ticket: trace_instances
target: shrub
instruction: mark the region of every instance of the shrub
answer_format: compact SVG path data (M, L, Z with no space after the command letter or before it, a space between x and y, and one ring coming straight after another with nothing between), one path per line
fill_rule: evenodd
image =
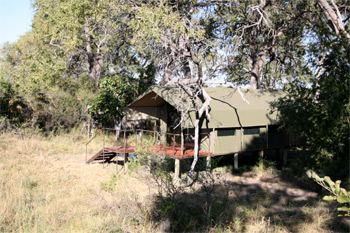
M76 95L71 94L63 91L52 91L48 94L44 93L38 93L35 97L31 102L33 113L31 121L32 123L32 127L38 127L46 132L54 131L52 133L57 133L63 130L70 130L77 124L78 124L87 117L86 105L80 102Z
M340 187L341 182L342 181L338 180L334 183L329 176L326 176L322 178L317 175L317 173L311 170L308 170L307 173L308 177L311 178L320 185L328 191L331 195L324 196L322 200L331 201L335 201L342 205L342 206L337 208L337 210L341 212L345 212L344 214L340 214L337 216L350 216L350 192L349 192L343 188Z
M1 129L5 129L10 127L10 124L17 125L24 122L30 118L32 112L29 106L27 101L23 97L19 95L17 90L13 86L11 83L5 81L0 79L0 111Z

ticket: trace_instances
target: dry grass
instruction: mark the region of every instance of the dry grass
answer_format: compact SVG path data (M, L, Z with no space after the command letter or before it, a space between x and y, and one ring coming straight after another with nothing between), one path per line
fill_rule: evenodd
M51 138L33 137L27 138L9 134L0 135L0 232L159 232L162 228L162 222L152 218L152 209L155 205L154 200L157 189L150 180L149 173L141 169L135 170L138 166L129 166L134 168L134 172L116 174L114 163L104 170L101 164L85 165L85 137L75 133ZM258 176L246 173L241 176L226 174L226 184L228 188L228 204L224 214L216 220L214 226L204 226L199 230L217 232L326 232L334 229L334 216L323 202L317 202L316 194L302 190L282 181L274 174L259 174ZM102 148L102 139L98 138L89 145L89 155ZM195 201L198 196L193 196Z
M121 214L110 208L102 197L106 198L107 192L102 190L102 184L109 182L115 173L114 169L103 169L101 165L85 165L85 140L79 135L64 135L50 139L45 139L40 137L20 138L10 134L0 136L0 223L0 232L89 232L93 231L102 232L125 230L125 226L130 227L126 219L119 219ZM135 199L138 192L144 193L147 186L137 179L120 175L115 181L115 193L126 199ZM89 148L96 152L101 148L101 140L97 140ZM138 229L146 231L147 227L142 227ZM133 203L129 200L124 201L128 204Z

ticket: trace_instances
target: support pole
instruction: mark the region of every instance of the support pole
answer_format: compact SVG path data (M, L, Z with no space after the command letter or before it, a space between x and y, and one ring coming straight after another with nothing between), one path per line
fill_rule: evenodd
M118 173L118 167L119 157L119 153L117 153L115 161L116 161L116 173Z
M124 141L124 173L126 173L128 168L127 166L128 158L128 153L126 153L127 140L126 137L126 130L124 130L124 135L123 133Z
M176 158L175 159L175 170L174 179L179 179L180 177L180 159Z
M173 136L173 155L174 157L176 153L175 148L175 133Z
M87 136L89 140L90 137L90 120L88 120L87 123Z
M101 130L103 131L101 131L103 135L103 147L102 151L103 159L103 168L105 168L105 156L104 158L105 150L105 135L103 129Z
M238 153L235 153L234 156L234 170L238 170Z
M184 138L183 129L183 125L181 122L181 158L183 158L184 150Z
M124 153L124 173L126 173L128 169L128 162L127 164L128 160L128 157L129 153Z
M206 157L206 169L207 171L211 171L211 156L210 155Z
M286 166L287 165L288 155L288 149L284 149L283 152L283 166Z
M262 171L264 168L264 160L263 162L264 158L263 159L264 155L264 151L262 150L260 151L259 152L259 167Z
M140 132L141 140L141 146L143 146L143 131Z

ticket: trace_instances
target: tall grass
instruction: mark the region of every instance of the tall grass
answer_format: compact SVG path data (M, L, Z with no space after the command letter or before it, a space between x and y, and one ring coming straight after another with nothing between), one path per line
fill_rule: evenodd
M164 227L170 220L170 229L176 231L176 226L193 231L228 232L288 232L292 231L317 232L345 229L334 225L338 222L329 210L328 206L314 197L312 202L297 202L294 195L289 195L295 188L277 178L275 174L259 174L258 179L250 176L237 176L227 173L225 186L220 186L222 182L217 183L212 194L202 184L178 193L174 199L164 199L159 203L158 186L152 181L150 173L137 163L130 167L133 171L116 173L115 164L110 164L105 170L101 164L85 165L85 146L87 138L74 131L73 133L50 137L30 136L20 136L8 133L0 135L0 232L159 232L169 228ZM102 137L98 137L89 146L89 156L102 148ZM210 212L205 208L205 203L211 208ZM206 217L203 221L197 217ZM181 221L184 216L189 219ZM166 213L175 214L170 217ZM270 193L275 189L277 193ZM181 223L188 225L182 227ZM194 212L192 207L197 207Z
M64 135L50 138L36 137L24 138L9 134L0 135L0 232L84 232L99 231L107 232L121 228L122 224L115 221L117 214L107 208L101 198L106 196L100 185L106 182L116 173L114 169L103 169L101 165L85 165L85 138L76 134ZM134 187L136 191L145 185L135 179L128 184L131 180L124 177L122 184L118 189L124 197ZM97 140L90 145L97 153L97 148L101 150L101 140Z

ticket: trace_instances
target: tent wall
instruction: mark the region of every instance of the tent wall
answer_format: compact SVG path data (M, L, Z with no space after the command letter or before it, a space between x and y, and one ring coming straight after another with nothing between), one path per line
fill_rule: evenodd
M214 153L214 146L215 138L213 138L214 133L213 130L214 129L202 129L200 135L200 151L202 151L210 153Z
M160 110L159 107L128 107L126 111L126 115L127 121L132 121L151 120L158 119Z
M214 154L223 154L234 153L244 151L255 151L264 150L270 148L267 146L272 145L276 148L281 148L283 147L283 136L274 134L269 139L268 136L266 126L258 126L254 127L234 128L221 128L217 129L213 132L214 144ZM268 144L268 140L273 142ZM279 141L274 142L277 138ZM282 143L278 143L281 141Z
M243 146L242 150L245 151L255 151L262 150L266 149L267 145L266 128L265 126L259 126L255 127L243 128ZM260 131L255 133L254 131Z
M214 153L217 154L224 154L237 152L241 150L241 130L238 128L219 128L221 129L216 129L212 134L215 141L214 142Z

